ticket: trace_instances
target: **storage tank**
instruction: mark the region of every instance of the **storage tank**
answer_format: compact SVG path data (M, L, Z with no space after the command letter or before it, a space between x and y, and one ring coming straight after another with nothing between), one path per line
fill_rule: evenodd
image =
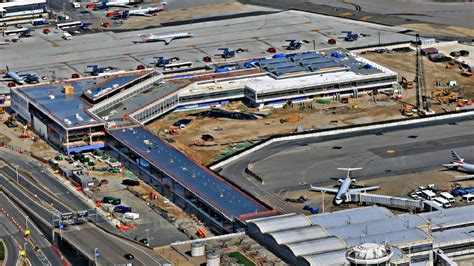
M216 253L210 253L208 254L207 255L207 260L206 265L209 266L219 266L220 264L220 254Z
M191 244L191 256L193 257L204 256L205 254L205 246L203 242L195 242Z
M381 265L389 265L390 260L393 255L390 247L386 245L382 244L370 243L366 243L350 248L346 253L346 258L350 265L374 265L372 266Z

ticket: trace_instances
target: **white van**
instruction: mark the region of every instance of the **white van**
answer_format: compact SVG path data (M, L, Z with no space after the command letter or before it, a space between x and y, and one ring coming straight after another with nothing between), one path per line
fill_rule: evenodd
M473 202L474 200L474 194L470 193L468 194L467 194L463 196L462 197L462 201L467 202Z
M433 191L429 190L423 190L421 194L422 197L428 200L431 200L435 198L436 196L436 195Z
M450 202L448 200L441 197L436 197L435 196L434 201L442 205L444 209L445 208L451 208L452 206Z
M62 36L63 39L67 40L71 40L72 39L72 35L70 33L66 32L64 32Z
M455 202L455 200L454 195L453 197L450 193L446 192L442 192L441 194L440 192L440 197L441 197L447 200L452 204L456 203Z

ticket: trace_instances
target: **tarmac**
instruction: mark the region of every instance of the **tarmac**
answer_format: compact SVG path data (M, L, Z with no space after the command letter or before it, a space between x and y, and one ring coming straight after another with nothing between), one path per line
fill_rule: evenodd
M472 130L474 120L458 122L453 124L444 124L405 129L384 131L380 134L368 133L353 135L337 136L325 139L311 138L295 141L278 142L265 147L224 166L220 174L237 184L255 196L271 193L278 193L284 190L294 190L306 187L312 184L323 186L334 185L332 178L342 178L346 174L336 169L343 167L362 167L362 170L354 172L354 178L361 180L387 176L414 173L424 170L436 169L443 170L441 164L451 162L451 156L449 151L453 149L468 161L474 161L474 140ZM249 165L253 172L264 180L263 184L243 172Z
M286 39L307 40L311 42L303 46L302 50L320 49L334 47L326 43L331 37L337 40L339 46L346 48L362 47L372 45L393 43L413 40L412 36L399 33L403 29L303 12L299 11L285 11L279 13L196 23L136 31L131 31L118 33L104 32L74 36L70 41L61 38L62 31L53 28L53 34L45 35L39 30L34 32L31 38L22 38L20 42L1 47L2 63L9 66L11 70L23 73L33 73L50 80L54 75L58 79L70 78L73 73L84 73L87 65L96 64L103 66L112 66L127 70L135 69L139 65L147 65L152 62L153 56L181 57L181 62L191 61L196 66L201 66L205 64L201 59L205 56L211 56L215 62L225 62L220 58L218 48L227 47L233 49L242 48L250 51L236 55L235 60L257 57L272 56L265 51L271 46L285 53ZM150 43L133 43L139 40L138 35L152 33L156 35L191 31L196 37L185 39L179 39L172 41L170 46L160 42ZM353 42L347 42L342 39L346 34L342 31L349 31L370 35Z

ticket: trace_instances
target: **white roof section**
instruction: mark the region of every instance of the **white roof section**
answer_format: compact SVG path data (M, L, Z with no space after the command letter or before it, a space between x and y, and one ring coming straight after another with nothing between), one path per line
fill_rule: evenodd
M396 231L401 231L405 229L411 228L415 228L419 227L428 226L428 222L423 218L417 215L409 214L406 214L393 217L385 217L381 219L360 223L356 223L334 227L329 228L327 229L330 234L339 236L344 239L349 238L355 235L368 235L386 233Z
M347 263L345 256L346 251L344 250L337 250L339 251L334 251L325 253L309 255L301 256L303 257L299 259L304 259L308 264L313 265L341 265Z
M336 237L327 237L329 238L324 238L312 240L293 243L287 244L286 246L295 256L299 256L311 254L322 253L335 250L346 249L346 244L340 238Z
M354 235L350 238L346 238L345 240L348 246L353 246L361 244L366 242L379 243L385 243L392 245L405 245L409 243L426 241L427 242L431 242L432 238L430 235L423 230L418 228L410 228L408 229L377 234L363 235Z
M325 229L317 225L313 225L315 226L310 226L306 227L275 232L269 234L273 237L273 238L278 245L304 241L328 237L329 233Z
M440 247L448 245L454 243L463 243L467 242L474 243L474 226L467 226L469 227L464 227L435 232L432 233L433 239L433 243L435 247Z
M451 227L466 225L474 225L474 204L469 206L452 208L438 210L440 211L429 212L418 214L432 224L433 230L439 230Z
M253 220L249 220L248 223L252 223L256 225L262 233L269 233L283 230L287 230L297 228L310 226L311 222L308 220L306 216L302 215L292 214L280 216L274 216L272 217Z
M391 217L393 217L393 214L387 208L375 206L366 207L351 209L329 213L319 214L308 216L312 224L317 224L322 226L328 229L334 227L352 224L368 222L374 221Z

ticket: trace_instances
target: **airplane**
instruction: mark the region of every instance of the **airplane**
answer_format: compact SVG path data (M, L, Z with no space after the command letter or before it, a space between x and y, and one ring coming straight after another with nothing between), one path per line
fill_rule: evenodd
M376 186L357 188L353 188L355 189L350 188L352 184L357 180L352 178L352 171L363 169L361 168L336 168L339 170L347 171L346 179L337 179L340 185L338 189L322 187L318 187L311 185L310 186L309 190L314 191L326 192L336 194L333 200L333 205L337 206L341 204L345 201L348 201L349 194L359 193L372 190L376 190L380 188L380 186Z
M127 13L131 16L149 16L156 15L156 13L163 11L165 6L168 3L164 2L159 5L155 7L140 8L140 9L131 10Z
M92 9L96 10L105 9L111 7L121 7L126 8L130 7L130 5L134 4L134 2L130 0L119 0L113 1L103 0L102 2L95 4L94 8Z
M0 79L0 81L13 81L18 84L21 85L29 84L34 83L38 83L39 79L37 75L33 73L31 74L19 74L15 72L11 71L10 71L8 66L6 66L5 78Z
M180 33L176 33L164 35L158 35L150 34L146 35L146 34L139 35L140 39L141 37L142 42L151 42L164 41L167 46L172 40L180 38L187 38L195 36L190 32L182 32Z
M449 169L460 171L460 172L473 173L472 175L456 176L454 177L457 178L474 178L474 164L472 164L464 162L464 159L459 156L454 150L453 151L452 149L451 154L453 160L451 163L447 164L443 164L441 165Z

